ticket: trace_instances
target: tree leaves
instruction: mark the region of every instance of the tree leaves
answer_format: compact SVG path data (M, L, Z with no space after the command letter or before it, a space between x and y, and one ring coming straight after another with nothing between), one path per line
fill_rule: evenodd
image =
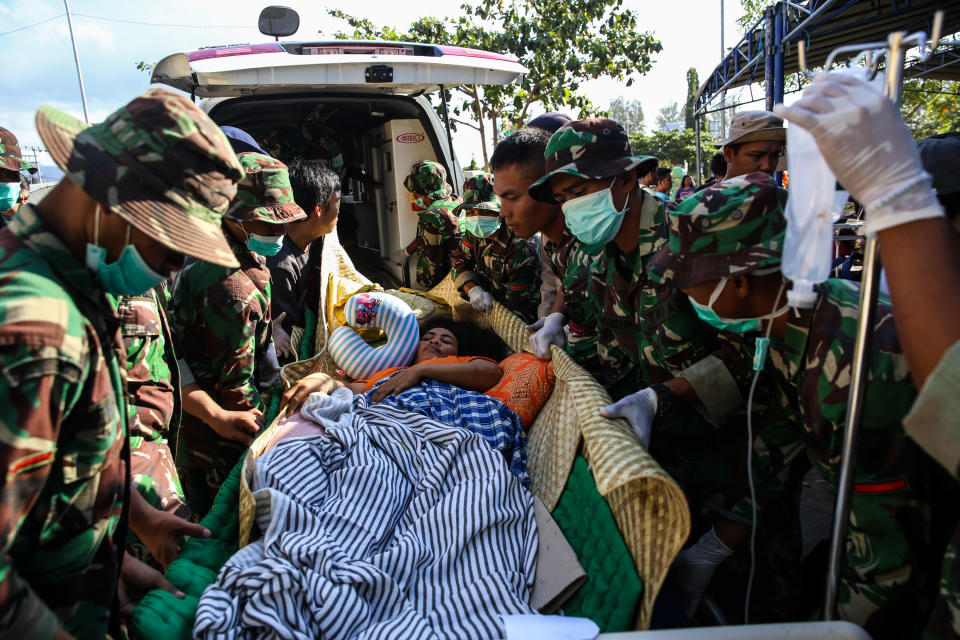
M345 21L352 31L335 33L335 38L378 39L452 45L511 54L529 69L529 73L514 85L484 87L480 108L484 116L510 127L522 126L534 104L546 110L575 109L582 118L597 112L588 98L577 92L581 82L603 76L610 76L630 86L636 75L648 72L652 64L652 55L660 51L661 45L651 32L639 30L635 12L622 9L622 0L477 0L461 4L461 15L455 18L423 17L414 22L406 32L389 27L378 27L368 20L354 17L339 9L328 10L331 16Z

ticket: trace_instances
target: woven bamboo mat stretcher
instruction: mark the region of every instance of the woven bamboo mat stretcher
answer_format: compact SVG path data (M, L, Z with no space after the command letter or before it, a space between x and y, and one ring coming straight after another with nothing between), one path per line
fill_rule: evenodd
M599 415L600 408L611 402L607 391L563 351L554 346L552 352L557 384L550 398L527 433L528 472L531 478L531 489L551 511L555 507L565 486L577 452L582 451L589 464L599 492L607 501L645 587L635 621L636 629L647 629L655 600L673 560L689 535L690 513L682 491L676 483L641 446L626 423L621 420L608 420ZM515 351L529 350L529 333L520 319L497 302L490 314L477 313L457 292L450 277L428 292L444 299L451 305L455 320L472 320L479 326L492 329ZM357 272L338 242L329 247L331 258L327 263L328 244L325 240L324 264L330 267L323 281L330 284L321 299L335 300L345 292L358 289L370 282ZM262 454L277 428L281 414L251 446L244 463L240 497L240 546L247 544L254 517L255 504L249 488L253 472L253 461ZM285 388L306 374L319 370L332 374L334 367L325 352L327 333L325 324L317 330L317 357L285 366L282 375ZM326 311L321 309L317 317L326 318Z

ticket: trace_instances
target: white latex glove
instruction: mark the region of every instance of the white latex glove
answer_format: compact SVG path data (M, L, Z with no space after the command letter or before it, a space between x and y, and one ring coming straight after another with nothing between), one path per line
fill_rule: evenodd
M646 388L624 397L618 401L601 409L600 414L606 418L613 418L620 417L626 419L644 448L648 450L650 442L653 421L657 411L658 403L656 392L649 388Z
M276 353L280 356L288 356L296 358L296 353L292 345L290 336L283 328L281 324L286 315L284 311L272 321L272 335L276 350Z
M391 259L394 263L402 266L405 262L407 258L410 254L408 254L405 248L401 248L394 252Z
M931 187L931 176L924 171L917 147L904 123L898 108L866 81L848 74L821 72L804 91L802 98L790 106L776 105L774 110L778 115L807 130L813 135L823 156L841 184L864 205L867 212L865 230L870 235L882 230L910 222L945 215Z
M564 314L555 312L538 320L534 323L526 326L526 329L535 332L529 339L531 346L536 357L545 360L551 360L552 356L550 348L550 344L556 344L559 348L564 349L567 343L567 336L564 328L565 322Z
M474 310L489 313L492 311L494 300L492 296L482 288L478 286L473 286L468 293L469 300Z
M712 527L695 545L678 553L671 567L669 575L672 582L680 589L686 608L686 615L692 618L699 608L702 597L711 580L717 567L733 553L717 536Z

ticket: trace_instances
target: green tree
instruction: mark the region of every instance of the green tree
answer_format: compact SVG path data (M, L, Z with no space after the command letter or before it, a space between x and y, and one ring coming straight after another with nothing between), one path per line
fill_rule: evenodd
M528 120L532 106L539 106L547 110L562 108L577 110L578 117L586 117L599 111L579 88L582 82L603 76L612 77L631 87L636 74L645 74L652 66L651 56L663 48L653 34L639 28L636 13L623 7L623 0L477 0L464 3L458 16L453 18L422 17L405 29L375 26L371 21L354 17L341 10L330 10L329 15L345 21L352 30L333 34L338 38L429 42L495 51L515 56L530 71L517 83L507 86L459 87L453 109L456 122L479 128L485 164L488 158L486 132L491 131L494 146L505 131L520 126ZM460 117L468 114L478 127Z
M699 83L697 70L692 67L687 70L687 96L684 108L684 115L685 127L688 129L695 129L696 125L695 120L696 96L699 89Z
M662 166L688 166L688 171L692 176L696 171L696 136L695 131L688 129L669 131L654 131L649 134L638 133L629 135L632 152L638 155L649 155L657 157ZM701 142L703 153L701 157L702 169L706 174L709 170L710 149L717 140L705 132L701 132Z
M627 100L624 96L619 96L611 101L608 111L609 117L623 126L628 133L641 133L644 129L644 114L640 101L635 99L631 100Z
M683 120L683 116L677 102L675 101L661 108L656 119L656 124L657 130L661 130L669 124L679 122Z

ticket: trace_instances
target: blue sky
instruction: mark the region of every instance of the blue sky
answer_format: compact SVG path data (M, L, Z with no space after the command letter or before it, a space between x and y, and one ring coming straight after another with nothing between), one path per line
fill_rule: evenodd
M256 28L258 13L268 2L247 0L168 0L138 3L97 0L72 0L71 8L91 119L97 121L149 87L149 75L136 69L138 60L155 61L171 53L193 50L204 46L268 41ZM626 0L625 4L639 13L642 27L653 30L665 48L657 57L653 70L628 89L612 79L598 79L583 86L595 103L604 107L618 95L641 100L649 124L660 108L673 100L683 100L686 91L685 74L687 67L696 66L702 79L719 60L719 0L677 0L667 3L644 0ZM41 144L32 123L36 107L46 103L82 118L82 110L66 20L62 17L35 27L0 36L0 56L5 62L1 76L5 90L0 93L0 125L12 130L26 147ZM324 3L294 0L286 3L301 14L301 29L293 40L307 39L320 30L328 35L344 26L327 17L326 7L340 7L377 23L403 27L427 12L436 16L456 15L461 0L432 0L427 6L423 3L371 0L361 3L334 2ZM65 13L62 0L0 0L0 34ZM456 152L465 164L475 153L479 159L479 138L464 130L455 137ZM739 40L734 21L741 12L738 0L726 0L727 46ZM92 19L82 14L115 19L169 24L229 26L233 28L158 27Z

